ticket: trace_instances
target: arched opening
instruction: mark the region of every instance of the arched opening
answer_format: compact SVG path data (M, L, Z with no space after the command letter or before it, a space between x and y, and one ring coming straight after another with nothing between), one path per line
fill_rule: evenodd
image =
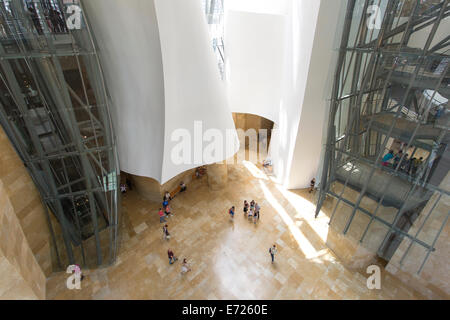
M268 154L272 132L274 126L274 122L258 115L245 113L233 113L233 120L234 120L240 142L240 149L235 156L235 159L237 163L244 161L249 161L255 164L263 164L268 158Z

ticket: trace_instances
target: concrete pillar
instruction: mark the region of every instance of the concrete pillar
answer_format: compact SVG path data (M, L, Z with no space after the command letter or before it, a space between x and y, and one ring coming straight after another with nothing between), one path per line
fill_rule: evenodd
M216 163L216 164L209 165L207 168L208 184L211 190L216 191L221 189L225 187L227 183L228 179L227 164Z

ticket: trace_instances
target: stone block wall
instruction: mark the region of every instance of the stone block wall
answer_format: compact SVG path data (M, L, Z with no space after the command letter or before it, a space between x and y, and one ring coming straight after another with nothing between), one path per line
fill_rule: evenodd
M15 210L9 198L2 181L0 179L0 280L0 299L45 299L46 289L46 277L39 264L31 248Z
M13 148L8 138L0 126L0 180L3 186L3 191L9 200L13 211L16 215L31 250L39 265L46 276L50 275L52 271L51 239L44 207L41 201L40 195L23 163Z

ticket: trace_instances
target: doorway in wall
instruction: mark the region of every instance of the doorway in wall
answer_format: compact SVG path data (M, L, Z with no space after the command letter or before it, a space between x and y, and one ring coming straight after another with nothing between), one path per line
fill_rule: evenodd
M269 147L274 126L274 122L258 115L243 113L233 113L233 117L240 142L240 149L235 158L237 162L248 161L261 166L265 163L270 162L268 155ZM273 168L265 167L270 170Z

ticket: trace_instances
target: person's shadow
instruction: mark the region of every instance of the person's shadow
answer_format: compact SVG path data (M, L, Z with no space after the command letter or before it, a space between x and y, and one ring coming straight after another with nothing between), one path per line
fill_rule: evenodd
M234 221L233 219L230 219L230 223L231 229L233 232L235 230L235 226Z

